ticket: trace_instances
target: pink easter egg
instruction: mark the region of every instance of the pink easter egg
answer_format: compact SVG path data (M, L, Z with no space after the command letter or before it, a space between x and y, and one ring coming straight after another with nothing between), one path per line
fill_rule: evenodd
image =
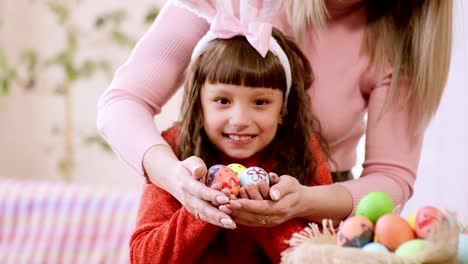
M424 239L428 238L430 234L434 231L434 226L438 221L444 221L441 223L447 222L447 219L440 210L435 207L431 206L426 206L419 209L416 214L415 223L415 231L418 238L422 238Z

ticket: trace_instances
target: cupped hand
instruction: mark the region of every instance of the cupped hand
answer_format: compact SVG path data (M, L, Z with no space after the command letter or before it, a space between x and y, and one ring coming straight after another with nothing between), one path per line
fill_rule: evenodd
M143 158L143 166L148 177L151 182L168 192L175 198L190 212L195 216L200 218L214 225L226 228L235 229L236 225L229 215L218 209L218 205L229 203L229 198L221 191L210 188L205 185L205 179L207 171L205 163L200 158L192 156L180 162L169 145L160 144L152 147L146 152Z
M176 170L178 175L185 175L180 183L180 201L184 207L198 218L217 226L230 229L235 229L236 225L230 216L224 212L218 209L218 206L229 203L230 197L224 190L224 192L218 187L210 188L205 185L205 179L207 172L206 166L200 158L193 156L182 161Z
M231 212L231 216L236 223L248 226L256 227L257 226L269 227L278 225L297 216L303 208L301 208L302 204L301 202L302 192L306 189L295 178L287 175L284 175L279 178L278 182L272 185L269 189L269 196L272 200L260 199L255 199L241 198L231 202L229 205ZM254 192L248 196L251 197L259 198L259 193L263 192L258 190L258 194ZM248 189L246 193L250 193ZM262 188L260 185L258 189Z

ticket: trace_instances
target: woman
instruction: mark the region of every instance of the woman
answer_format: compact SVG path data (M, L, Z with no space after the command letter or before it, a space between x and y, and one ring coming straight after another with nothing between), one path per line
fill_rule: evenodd
M330 145L331 168L335 176L348 175L355 162L356 145L362 134L366 135L365 159L362 174L358 179L315 188L303 193L298 184L285 178L271 188L270 193L273 201L240 200L231 204L230 210L220 210L211 203L227 204L230 200L223 193L210 189L196 179L201 179L206 173L206 165L195 156L179 162L153 122L153 117L176 91L183 80L183 73L190 60L190 56L195 45L208 29L207 21L170 2L166 5L151 28L137 45L126 63L119 68L110 87L100 99L98 125L102 135L134 169L171 194L194 215L203 215L206 221L227 228L236 228L236 223L253 226L260 222L270 225L280 224L293 215L316 221L323 218L342 219L351 214L361 197L372 191L386 191L397 205L402 205L411 197L419 159L424 129L437 108L448 75L451 41L452 1L406 1L402 0L383 2L369 1L318 0L314 1L290 1L274 20L274 26L297 40L311 63L316 78L310 92L312 111L321 122L323 135ZM366 125L363 118L366 112L368 116Z

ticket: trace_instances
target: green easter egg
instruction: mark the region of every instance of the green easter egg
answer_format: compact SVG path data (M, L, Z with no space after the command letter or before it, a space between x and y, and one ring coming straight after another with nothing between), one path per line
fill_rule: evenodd
M396 249L395 253L397 256L404 257L411 257L417 255L417 254L422 252L427 247L428 241L423 239L415 239L406 242L401 245Z
M386 214L392 213L394 208L393 202L391 198L384 192L371 192L362 198L358 204L356 210L356 215L361 216L367 217L369 220L375 224L379 217Z

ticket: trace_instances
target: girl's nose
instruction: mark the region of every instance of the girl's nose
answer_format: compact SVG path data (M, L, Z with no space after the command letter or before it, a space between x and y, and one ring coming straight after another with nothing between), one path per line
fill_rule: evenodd
M251 114L247 108L240 105L236 105L238 106L233 107L231 112L230 113L230 124L237 127L242 127L249 126L251 122Z

